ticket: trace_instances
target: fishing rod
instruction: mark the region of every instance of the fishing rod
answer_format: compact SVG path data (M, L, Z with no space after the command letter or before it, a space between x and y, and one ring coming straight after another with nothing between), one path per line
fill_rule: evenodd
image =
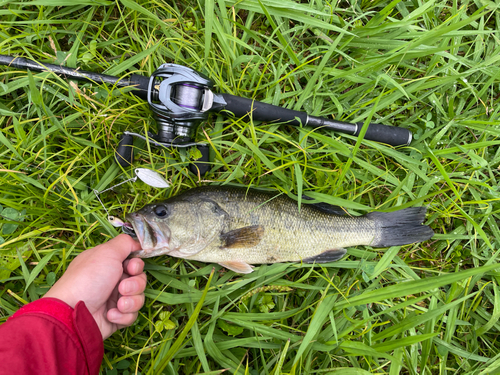
M358 136L362 129L363 123L351 123L320 117L312 116L305 112L293 110L230 94L214 92L214 82L204 75L186 66L168 63L162 65L149 77L133 74L128 79L51 64L42 63L19 57L0 55L0 64L20 69L42 72L49 71L68 79L111 85L123 88L132 87L131 93L148 102L157 126L157 134L148 133L148 136L126 131L122 135L116 151L116 161L123 167L129 166L133 160L133 138L137 137L145 140L158 147L184 147L197 146L203 155L191 168L194 174L198 172L202 175L209 170L208 145L194 142L196 131L201 122L207 119L210 113L219 113L240 118L251 118L258 121L279 123L296 126L306 126L314 128L322 128L342 133ZM412 133L406 128L370 123L363 138L395 146L408 146L412 139Z

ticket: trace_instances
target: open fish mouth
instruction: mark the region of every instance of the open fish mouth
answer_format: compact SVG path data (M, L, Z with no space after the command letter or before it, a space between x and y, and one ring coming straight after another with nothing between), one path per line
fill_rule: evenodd
M135 255L141 257L147 257L154 256L160 250L164 251L169 249L170 235L170 231L168 227L162 223L148 218L144 215L137 213L126 214L126 222L122 228L123 232L139 240L142 250L135 252Z
M135 238L137 238L137 236L133 227L131 223L125 222L123 226L122 227L122 231L126 234L127 234Z

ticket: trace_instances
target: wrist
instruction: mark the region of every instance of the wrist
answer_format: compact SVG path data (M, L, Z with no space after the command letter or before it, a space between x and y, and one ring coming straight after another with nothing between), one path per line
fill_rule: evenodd
M80 300L81 299L74 298L71 293L69 293L63 289L59 288L58 287L57 282L42 298L42 299L46 298L59 300L63 302L69 306L74 309L76 305Z

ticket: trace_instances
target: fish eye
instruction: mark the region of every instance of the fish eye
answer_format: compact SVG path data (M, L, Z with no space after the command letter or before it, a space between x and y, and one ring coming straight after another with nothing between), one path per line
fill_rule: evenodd
M156 216L161 217L166 217L167 215L167 210L165 206L161 205L157 206L156 206L153 210Z

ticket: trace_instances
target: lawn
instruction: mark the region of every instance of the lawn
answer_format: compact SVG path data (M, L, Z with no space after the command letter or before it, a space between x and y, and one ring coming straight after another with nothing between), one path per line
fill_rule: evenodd
M198 129L196 140L210 145L212 168L204 177L189 172L197 149L156 149L136 139L134 166L156 170L172 185L169 189L157 189L140 182L127 182L99 195L107 210L118 218L147 204L199 185L231 184L276 190L303 203L302 195L344 207L352 215L423 205L429 207L426 222L436 233L431 240L417 244L379 249L361 246L348 249L348 257L326 265L286 264L260 265L250 275L240 275L216 265L161 256L147 260L147 300L135 324L106 340L102 374L217 374L223 372L242 374L492 374L500 372L500 292L497 265L500 248L500 99L500 5L492 1L367 1L217 0L196 1L136 0L38 0L19 2L4 0L0 11L0 54L18 56L123 77L133 74L151 75L165 61L188 66L212 78L218 91L348 122L372 122L408 128L415 137L409 147L394 147L330 131L211 115ZM19 307L42 296L80 252L117 235L92 189L102 191L133 177L133 167L122 168L113 161L121 131L157 131L148 104L122 88L65 80L55 75L0 67L0 324Z

